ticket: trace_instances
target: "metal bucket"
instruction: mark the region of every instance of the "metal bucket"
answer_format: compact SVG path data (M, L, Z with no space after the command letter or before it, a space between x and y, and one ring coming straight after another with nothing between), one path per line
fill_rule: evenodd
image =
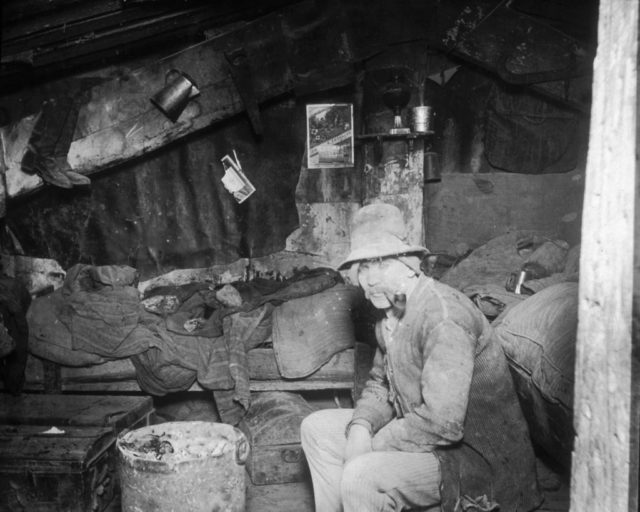
M430 134L434 133L434 119L435 113L433 107L429 106L419 106L411 108L411 126L413 132L418 133Z
M249 452L249 445L245 435L238 429L228 424L198 421L163 423L121 433L117 439L118 467L121 491L121 512L176 512L180 511L201 512L243 512L245 508L245 465Z

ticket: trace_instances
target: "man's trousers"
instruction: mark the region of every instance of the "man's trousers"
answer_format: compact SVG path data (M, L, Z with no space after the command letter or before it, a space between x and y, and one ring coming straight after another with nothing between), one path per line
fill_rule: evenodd
M441 478L438 458L431 452L415 453L394 451L370 452L354 458L345 464L343 456L346 444L345 430L353 414L353 409L324 409L313 413L303 420L301 427L301 441L309 466L313 483L316 512L381 512L407 510L439 510L440 495L439 488Z

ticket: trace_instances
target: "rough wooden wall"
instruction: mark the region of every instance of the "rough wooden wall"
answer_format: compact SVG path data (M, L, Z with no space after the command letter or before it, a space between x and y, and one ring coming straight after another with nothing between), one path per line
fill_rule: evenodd
M558 174L532 175L495 172L478 174L470 173L444 174L440 183L427 185L426 214L427 221L426 234L427 245L433 252L444 252L460 256L485 243L495 236L519 230L532 230L546 232L568 242L572 245L579 243L584 179L582 170L568 173Z

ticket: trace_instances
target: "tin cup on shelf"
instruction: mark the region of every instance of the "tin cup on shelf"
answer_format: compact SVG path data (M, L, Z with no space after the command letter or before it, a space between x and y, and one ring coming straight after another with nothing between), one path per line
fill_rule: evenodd
M411 109L411 128L414 133L430 134L434 133L434 120L435 112L432 106L416 106Z

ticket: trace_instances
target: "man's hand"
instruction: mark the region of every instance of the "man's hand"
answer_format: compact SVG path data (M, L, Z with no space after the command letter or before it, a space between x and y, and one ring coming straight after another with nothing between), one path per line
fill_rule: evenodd
M350 427L345 452L345 463L358 456L372 451L372 442L370 432L364 425L354 424Z

